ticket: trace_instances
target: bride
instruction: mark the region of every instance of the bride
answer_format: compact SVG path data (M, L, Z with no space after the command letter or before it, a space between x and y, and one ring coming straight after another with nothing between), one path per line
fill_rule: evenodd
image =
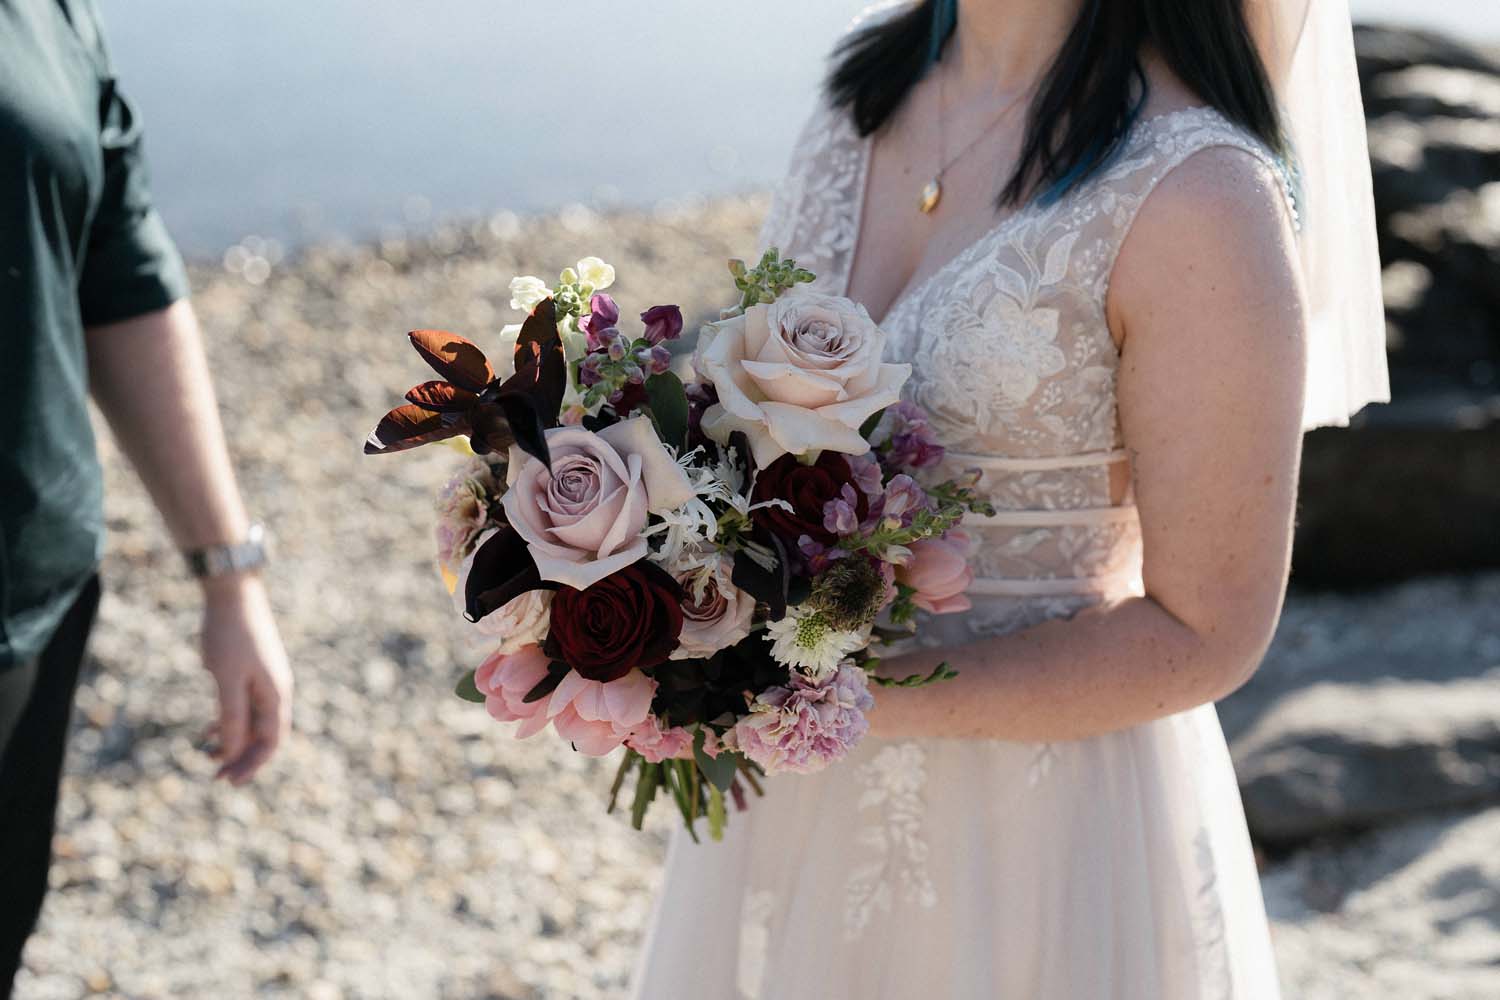
M892 360L914 365L908 391L948 451L938 477L976 467L999 513L972 528L970 610L925 622L923 647L904 650L886 673L925 674L946 659L960 676L927 688L882 690L869 737L845 763L815 776L776 780L716 845L675 840L635 989L644 1000L827 1000L831 998L1081 1000L1273 999L1279 991L1257 876L1227 749L1212 705L1248 679L1272 638L1288 576L1301 432L1386 397L1378 276L1346 4L1334 0L1069 0L927 0L876 9L837 47L825 99L804 132L763 236L819 275L819 289L861 301L887 332Z

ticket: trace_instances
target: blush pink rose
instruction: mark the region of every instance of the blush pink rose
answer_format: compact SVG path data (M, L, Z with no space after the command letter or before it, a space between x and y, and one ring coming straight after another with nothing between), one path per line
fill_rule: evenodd
M632 732L639 730L647 721L657 684L639 670L634 670L619 679L605 683L586 679L575 672L569 672L550 696L542 699L555 730L585 755L604 756L623 744Z
M918 607L935 614L944 614L969 610L973 605L965 594L975 575L967 560L971 542L963 531L954 530L939 538L924 539L910 544L911 556L905 564L896 568L896 581L916 590L913 601Z
M676 650L671 655L672 659L706 658L736 643L750 634L756 601L732 583L732 559L721 555L710 565L697 570L677 575L676 579L683 586L683 625Z
M547 674L549 660L537 645L529 645L511 653L495 652L482 663L475 673L475 686L485 697L485 708L496 721L521 723L516 732L517 738L527 738L544 729L550 720L546 713L547 699L541 699L528 704L523 699Z
M648 417L636 417L595 433L579 427L555 427L546 433L552 469L513 446L510 453L507 493L501 501L509 522L526 541L542 578L580 590L645 556L648 546L642 534L649 513L678 509L694 495L690 482L657 436Z
M757 466L764 469L783 454L801 455L821 449L857 455L869 451L869 444L858 430L869 417L897 401L900 389L911 373L910 365L882 363L885 337L860 305L850 300L795 288L768 305L754 305L741 315L703 327L695 360L696 369L717 391L719 400L704 412L701 426L706 435L723 444L737 431L746 434Z

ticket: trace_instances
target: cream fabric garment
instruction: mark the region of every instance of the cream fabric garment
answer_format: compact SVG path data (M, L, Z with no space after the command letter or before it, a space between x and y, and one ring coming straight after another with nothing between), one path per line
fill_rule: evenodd
M815 776L773 778L747 813L734 813L724 843L673 841L658 910L637 972L636 995L647 1000L979 1000L984 997L1023 1000L1275 1000L1278 988L1258 881L1229 758L1214 709L1207 706L1114 735L1054 744L936 740L863 743L847 761ZM999 514L976 527L974 610L924 622L925 643L955 645L1072 615L1110 597L1142 592L1140 526L1132 503L1111 507L1108 468L1125 460L1115 398L1118 356L1105 322L1104 303L1113 262L1139 207L1168 171L1211 146L1240 150L1287 189L1276 161L1258 142L1211 110L1193 109L1141 121L1110 168L1057 204L1025 207L896 303L886 319L890 358L915 366L906 395L926 408L948 451L950 471L979 465ZM844 292L862 204L868 149L843 116L823 111L808 124L763 235L817 273L822 290Z

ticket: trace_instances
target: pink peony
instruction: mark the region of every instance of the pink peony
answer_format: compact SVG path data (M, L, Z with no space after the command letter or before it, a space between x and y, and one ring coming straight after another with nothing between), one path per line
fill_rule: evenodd
M623 744L632 732L639 731L647 721L657 683L638 670L608 684L588 680L570 671L551 694L527 704L523 699L546 675L550 660L537 645L528 645L513 653L494 652L475 672L475 687L486 696L486 711L499 722L521 722L515 736L525 739L543 730L550 721L559 735L573 743L579 751L592 756L604 756Z
M644 726L637 728L625 742L628 747L638 753L650 763L658 763L670 759L692 759L693 733L684 727L663 728L656 716L649 716Z
M845 755L869 730L865 715L874 705L864 670L846 661L835 673L818 683L794 671L788 687L773 687L755 698L748 713L726 736L726 742L769 772L815 773Z
M508 489L502 501L509 523L526 541L542 578L581 590L642 558L649 548L643 535L648 513L676 509L694 496L692 487L646 417L636 417L595 433L580 427L557 427L546 432L552 469L513 446L508 471Z
M954 530L941 537L920 540L910 545L911 558L896 569L896 581L916 590L913 601L918 607L935 614L944 614L969 610L973 606L965 593L973 580L974 573L967 560L971 540L963 531Z
M513 653L495 652L482 663L474 675L475 686L485 697L485 707L491 716L501 722L521 722L515 736L524 739L544 729L550 719L545 713L548 701L541 699L527 704L523 699L547 674L549 660L537 645L529 645Z
M550 696L542 700L557 732L583 753L592 756L604 756L623 744L632 732L640 729L649 717L650 706L656 690L656 683L639 670L633 670L622 678L605 683L586 679L575 672L569 672Z

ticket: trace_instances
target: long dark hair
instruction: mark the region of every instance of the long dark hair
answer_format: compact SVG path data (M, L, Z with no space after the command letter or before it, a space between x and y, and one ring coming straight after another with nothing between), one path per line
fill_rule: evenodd
M1058 55L1043 78L1031 107L1019 161L999 194L998 205L1018 205L1035 195L1051 200L1078 185L1111 160L1145 103L1148 87L1141 60L1142 46L1152 43L1170 68L1197 96L1283 156L1289 150L1270 83L1249 30L1242 0L1086 0ZM825 91L833 107L847 110L860 136L868 136L886 124L946 47L955 29L954 0L926 0L851 35L837 48Z

